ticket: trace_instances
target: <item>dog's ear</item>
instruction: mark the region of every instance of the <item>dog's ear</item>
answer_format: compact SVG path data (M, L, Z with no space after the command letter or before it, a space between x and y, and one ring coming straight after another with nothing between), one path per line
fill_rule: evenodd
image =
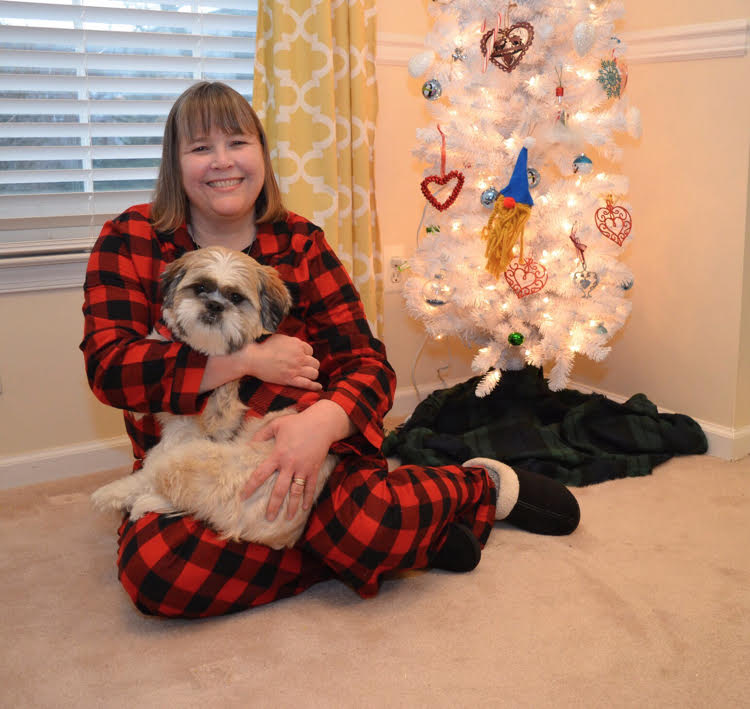
M186 268L183 263L182 259L178 259L167 266L160 278L161 282L162 296L162 308L167 309L172 307L176 290L178 285L184 277L186 272Z
M285 285L273 267L264 265L259 272L258 289L260 301L260 316L263 327L270 332L274 332L292 307L292 299Z

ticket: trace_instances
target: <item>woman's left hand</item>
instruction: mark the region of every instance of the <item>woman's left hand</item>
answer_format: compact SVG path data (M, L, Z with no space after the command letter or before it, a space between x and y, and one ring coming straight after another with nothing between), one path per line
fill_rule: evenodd
M271 493L266 516L269 521L276 518L287 494L289 492L288 519L293 518L301 502L306 511L312 507L319 470L333 443L353 433L355 429L344 410L338 405L328 400L320 400L302 412L280 417L272 421L256 433L253 441L276 439L272 454L258 466L242 490L241 497L246 500L269 477L278 471L278 478Z

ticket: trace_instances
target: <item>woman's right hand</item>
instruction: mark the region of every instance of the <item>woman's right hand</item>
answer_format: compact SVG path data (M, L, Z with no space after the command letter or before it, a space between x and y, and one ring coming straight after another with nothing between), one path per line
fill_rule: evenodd
M320 363L313 355L313 348L301 339L281 334L273 334L262 342L254 342L247 345L236 354L242 359L244 372L265 382L296 387L317 392L323 388L317 380L319 373Z

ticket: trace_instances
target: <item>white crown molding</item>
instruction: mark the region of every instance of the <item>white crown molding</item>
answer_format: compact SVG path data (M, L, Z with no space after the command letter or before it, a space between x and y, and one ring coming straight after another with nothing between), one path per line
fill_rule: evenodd
M628 48L627 59L630 64L675 61L705 60L747 55L750 42L750 22L747 18L689 25L663 27L650 30L635 31L622 33L621 38ZM415 53L425 50L424 38L418 35L382 32L378 34L377 49L377 63L382 65L405 66Z

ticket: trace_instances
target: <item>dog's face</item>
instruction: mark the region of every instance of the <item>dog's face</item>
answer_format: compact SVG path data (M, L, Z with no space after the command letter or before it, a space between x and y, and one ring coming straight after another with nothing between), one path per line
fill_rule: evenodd
M208 355L230 354L267 332L274 332L291 307L291 298L283 282L272 267L261 265L246 254L218 246L213 246L186 253L167 267L162 276L163 305L162 311L165 322L175 336L196 350Z

